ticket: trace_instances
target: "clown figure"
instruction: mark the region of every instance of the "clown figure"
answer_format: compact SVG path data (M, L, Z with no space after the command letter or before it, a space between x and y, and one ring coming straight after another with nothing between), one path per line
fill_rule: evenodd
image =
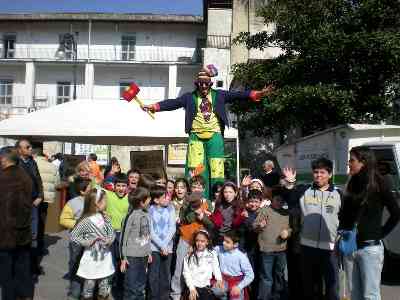
M217 70L213 65L209 65L201 69L194 83L196 88L193 92L185 94L175 99L167 99L154 104L144 106L143 110L154 112L175 110L181 108L185 108L185 132L189 135L186 165L186 176L191 177L195 175L200 175L204 178L206 185L204 196L209 197L210 186L217 182L224 182L224 142L223 135L225 127L228 123L227 113L224 105L237 101L245 100L260 101L262 97L269 95L273 89L272 84L260 91L249 90L242 92L230 92L223 90L212 89L212 84L211 77L217 76Z

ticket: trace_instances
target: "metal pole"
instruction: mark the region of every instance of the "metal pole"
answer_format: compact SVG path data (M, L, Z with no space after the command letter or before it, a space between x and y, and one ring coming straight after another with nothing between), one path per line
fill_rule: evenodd
M76 100L77 98L76 92L77 78L77 42L74 36L72 35L71 34L72 39L73 49L73 57L74 61L73 66L73 100ZM75 155L75 145L74 141L71 145L71 154L74 155Z
M72 37L73 49L74 60L73 71L73 100L76 100L76 94L77 76L77 43L74 37Z
M237 162L236 165L237 171L236 169L237 181L237 186L240 186L240 163L239 158L240 160L240 155L239 148L240 150L239 139L239 132L238 135L236 138L236 158Z

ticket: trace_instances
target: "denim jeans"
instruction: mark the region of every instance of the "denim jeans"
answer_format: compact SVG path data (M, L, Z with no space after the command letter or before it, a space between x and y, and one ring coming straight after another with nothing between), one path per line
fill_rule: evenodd
M260 266L261 264L260 273L260 277L258 291L258 300L268 300L272 298L273 294L280 296L283 292L285 288L285 283L284 274L286 266L286 254L283 250L282 252L272 252L268 253L264 252L260 252Z
M172 253L167 256L163 256L158 252L152 252L152 262L149 266L149 272L148 277L150 293L150 297L147 299L158 300L168 300L169 298L171 277L170 270L171 265Z
M14 300L17 298L33 298L34 292L34 286L31 274L30 249L29 247L18 248L10 250L0 250L0 299L5 300Z
M71 241L69 244L69 260L68 265L69 269L68 272L70 281L69 292L68 290L68 295L74 298L79 299L81 294L82 284L82 280L76 274L76 273L78 269L83 249L80 245L75 243Z
M147 277L146 272L148 257L127 257L129 265L126 272L124 278L124 293L123 300L145 300L145 293L146 281Z
M171 281L171 298L174 300L178 300L181 298L182 290L183 292L184 283L182 279L182 275L184 258L186 255L189 248L189 244L184 240L180 238L177 248L176 253L176 265L174 274Z
M310 247L302 246L302 258L303 266L302 270L304 287L304 299L324 299L322 292L322 279L324 280L325 288L325 299L330 300L339 300L338 259L334 251Z
M379 245L366 247L358 250L353 254L352 259L348 257L347 260L347 265L346 272L351 280L351 300L380 300L381 298L380 290L381 278L381 274L383 266L384 256L384 248L382 243Z

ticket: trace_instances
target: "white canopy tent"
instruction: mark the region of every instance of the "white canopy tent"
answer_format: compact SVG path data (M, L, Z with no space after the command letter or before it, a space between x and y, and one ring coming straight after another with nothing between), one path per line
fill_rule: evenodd
M129 103L125 101L105 100L92 100L82 99L54 106L24 115L0 121L0 137L18 139L22 137L37 141L47 141L70 142L86 144L125 145L160 145L178 143L183 143L187 141L187 135L184 130L185 114L183 109L167 112L157 113L154 121L147 113L142 111L136 103ZM239 163L239 149L238 130L231 128L227 128L224 135L226 140L236 142L237 160ZM239 166L237 162L237 178L239 178Z

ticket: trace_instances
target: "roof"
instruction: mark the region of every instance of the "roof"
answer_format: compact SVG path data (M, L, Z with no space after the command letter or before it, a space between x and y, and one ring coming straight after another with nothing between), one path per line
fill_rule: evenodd
M372 124L343 124L320 131L307 136L296 139L296 140L289 144L283 144L275 148L274 151L278 151L277 150L292 144L299 142L321 135L334 131L342 129L348 129L357 131L368 130L381 130L396 129L400 130L400 126L396 125L392 125Z
M400 126L396 125L390 125L372 124L347 124L348 127L354 130L373 130L392 129L400 129Z
M188 142L184 124L185 113L183 109L172 111L157 113L153 121L136 103L129 103L125 101L109 100L93 100L83 99L73 101L39 110L25 115L13 117L0 122L0 136L17 139L24 137L34 141L48 141L71 142L86 144L121 145L159 145ZM226 140L236 140L239 132L233 128L228 128L224 131Z
M0 15L0 21L86 21L90 20L95 21L113 22L117 21L124 22L141 22L164 23L182 23L203 24L203 16L185 15L163 14L144 14L128 13L124 14L120 13L26 13L4 14L4 13Z

